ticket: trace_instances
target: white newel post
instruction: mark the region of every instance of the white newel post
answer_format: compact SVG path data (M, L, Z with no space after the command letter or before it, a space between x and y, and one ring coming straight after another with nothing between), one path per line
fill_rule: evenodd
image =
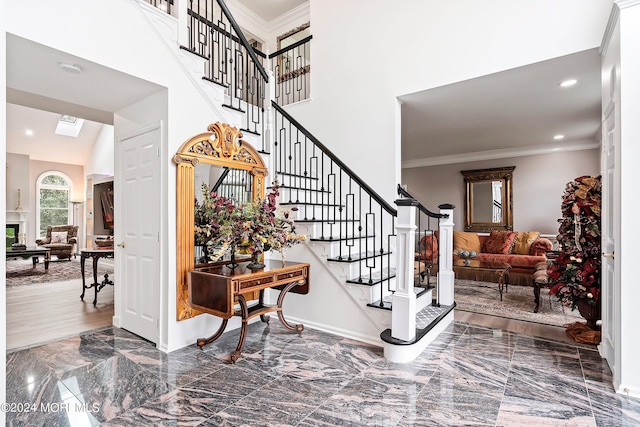
M437 278L438 286L437 290L438 294L438 302L442 305L452 305L454 301L454 273L452 269L453 253L453 210L455 206L448 204L443 204L438 206L441 214L447 214L448 218L442 218L439 223L439 238L438 245L439 249L438 272Z
M405 341L411 341L415 339L416 327L416 297L414 291L414 260L416 220L416 211L417 201L410 199L399 199L394 202L398 205L396 232L397 237L396 244L397 257L396 272L396 290L392 298L392 321L391 334L393 338Z
M177 0L175 4L176 9L177 13L178 25L178 42L179 46L189 47L188 20L188 0Z

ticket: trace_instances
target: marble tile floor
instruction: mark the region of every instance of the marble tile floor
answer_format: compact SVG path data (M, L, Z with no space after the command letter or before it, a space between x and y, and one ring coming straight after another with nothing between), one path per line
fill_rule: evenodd
M640 426L640 401L615 394L610 384L611 371L594 349L456 321L414 362L402 365L386 362L380 348L307 328L300 336L283 328L274 318L269 327L259 322L250 325L243 355L236 364L229 364L229 352L235 348L240 331L231 331L200 351L195 345L167 354L157 351L153 345L124 330L110 327L40 346L7 353L7 426L333 426L440 426L463 425L490 426Z

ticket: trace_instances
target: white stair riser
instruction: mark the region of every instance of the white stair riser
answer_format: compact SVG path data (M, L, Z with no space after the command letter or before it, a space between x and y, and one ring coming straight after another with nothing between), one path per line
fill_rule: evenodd
M432 304L433 296L433 291L434 290L430 289L422 295L416 299L416 313L420 312L423 309L427 306Z
M274 178L277 174L278 181L280 185L289 187L306 188L318 189L322 186L319 180L315 179L298 176L290 176L292 175L273 173ZM296 174L303 174L305 171L296 171ZM276 158L278 154L278 152L276 148Z
M358 230L359 224L341 222L337 222L333 224L317 222L313 222L311 232L313 237L326 239L330 237L337 238L346 235L350 236L353 235L358 235L359 233L366 234L363 226L363 230ZM379 249L379 235L376 241L376 249ZM374 235L374 230L369 230L368 235ZM386 248L386 239L383 244Z
M339 256L346 256L350 254L356 254L364 251L368 248L378 247L378 242L372 241L376 238L353 239L349 241L318 242L327 246L327 252L330 258L333 258Z
M209 97L213 100L222 105L225 98L224 91L223 87L207 80L202 79L202 86Z
M369 303L374 303L372 302L380 301L381 297L380 290L381 286L383 286L383 291L382 298L389 297L392 293L388 289L387 282L381 283L372 286L362 285L368 287ZM395 278L392 278L391 281L395 280ZM358 286L360 285L355 285Z
M286 205L282 208L297 208L297 211L292 212L296 220L313 219L321 219L340 218L344 215L351 220L352 216L351 213L341 212L338 207L326 206L296 204L298 205Z
M333 204L333 198L334 196L326 192L306 191L302 189L279 188L279 194L280 192L279 201L285 203L293 203L298 202L302 203Z

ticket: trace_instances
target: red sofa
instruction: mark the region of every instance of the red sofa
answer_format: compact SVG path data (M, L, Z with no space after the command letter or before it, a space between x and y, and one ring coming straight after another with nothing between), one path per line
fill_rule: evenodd
M540 232L516 232L494 231L487 235L470 232L454 231L453 254L453 269L457 278L485 281L497 281L497 275L491 272L479 271L469 268L465 268L465 263L507 263L512 266L509 275L509 284L531 285L531 278L536 264L542 261L546 261L546 252L552 250L553 246L550 240L540 236ZM435 235L428 235L420 238L419 259L429 265L433 265L432 271L437 271L438 248L436 231ZM464 254L475 253L474 256L460 256L460 251Z

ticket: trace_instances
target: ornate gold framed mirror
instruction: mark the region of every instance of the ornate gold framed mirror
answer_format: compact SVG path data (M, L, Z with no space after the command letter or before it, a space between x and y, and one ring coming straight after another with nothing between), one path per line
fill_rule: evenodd
M176 223L177 230L176 243L177 263L176 267L177 287L177 320L184 320L202 313L189 307L187 275L189 271L194 269L196 259L194 240L194 201L201 188L203 183L212 188L224 175L237 174L243 181L243 185L232 196L239 201L264 198L265 186L264 180L267 175L267 169L262 158L255 148L242 139L242 134L237 128L217 122L208 127L208 131L194 136L182 144L173 159L177 166L176 203Z
M460 171L464 177L465 193L465 218L464 231L488 232L494 230L513 230L513 220L512 209L513 197L512 182L515 166L508 167Z

